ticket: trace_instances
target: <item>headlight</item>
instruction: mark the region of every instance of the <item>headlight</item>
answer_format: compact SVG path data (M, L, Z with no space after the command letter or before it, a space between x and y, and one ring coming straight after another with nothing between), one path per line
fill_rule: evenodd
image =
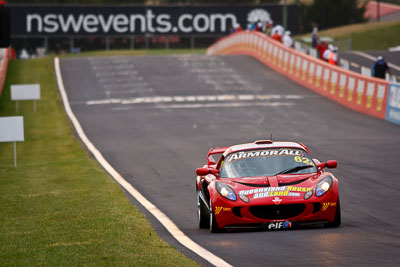
M314 191L311 190L307 191L304 195L304 199L306 200L310 198L313 194L313 192Z
M218 193L224 197L232 201L236 201L237 199L236 195L233 190L232 188L227 185L222 183L216 182L216 188Z
M243 194L239 194L239 197L243 202L248 203L250 202L250 200L247 196Z
M319 197L323 195L331 188L332 184L332 178L331 176L327 176L318 183L316 187L315 192L316 196Z

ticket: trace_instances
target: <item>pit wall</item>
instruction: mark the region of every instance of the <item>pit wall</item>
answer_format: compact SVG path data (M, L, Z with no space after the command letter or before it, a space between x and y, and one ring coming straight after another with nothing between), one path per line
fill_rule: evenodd
M389 94L389 82L372 77L367 77L351 71L345 70L321 60L299 52L294 49L285 47L284 45L268 37L263 33L247 31L232 34L222 39L207 49L207 54L211 55L220 54L242 54L252 56L276 71L301 85L314 91L346 107L368 115L400 124L400 101L394 101L392 97L398 95L400 100L400 85L391 84ZM398 107L393 107L389 104L397 104L394 102L398 102ZM386 118L389 112L393 118Z
M7 70L9 58L9 50L8 48L6 49L0 49L0 97L1 95L4 87L5 79L6 81Z

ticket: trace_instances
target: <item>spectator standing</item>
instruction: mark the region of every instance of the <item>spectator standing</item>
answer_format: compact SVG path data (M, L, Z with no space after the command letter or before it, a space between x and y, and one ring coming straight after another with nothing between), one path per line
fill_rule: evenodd
M319 43L316 47L316 48L319 53L319 58L322 59L323 59L323 55L325 51L328 48L328 44L325 40L323 43Z
M290 31L286 31L284 36L283 39L283 44L287 47L292 47L293 43L293 41L290 35L291 35L291 32Z
M316 48L318 46L319 40L318 34L318 30L316 26L313 27L312 36L312 48Z
M331 53L330 52L328 61L330 64L337 65L337 47L333 47Z
M256 25L256 30L262 32L263 32L263 23L260 21L258 21Z
M266 35L271 36L272 36L272 30L273 26L272 22L270 22L266 24L266 29L265 31Z
M272 34L271 38L275 40L275 41L282 42L282 35L281 35L276 31Z
M329 44L328 47L329 48L325 50L323 54L323 61L324 59L327 63L329 60L330 55L334 49L333 45Z
M378 78L385 79L386 73L387 71L390 75L391 73L390 68L389 68L387 63L382 56L378 56L377 61L373 64L372 68L373 76Z
M274 26L271 31L271 36L277 32L282 38L283 34L284 36L285 30L283 26L278 24L279 25Z
M240 24L238 23L237 22L234 26L235 33L236 32L241 32L243 30Z

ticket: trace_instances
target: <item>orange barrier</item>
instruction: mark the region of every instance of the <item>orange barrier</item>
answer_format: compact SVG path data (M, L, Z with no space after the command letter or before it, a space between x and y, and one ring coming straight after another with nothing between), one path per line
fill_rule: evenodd
M9 58L9 50L8 48L4 50L3 58L0 61L0 96L1 96L4 85L6 78L8 64Z
M234 33L222 39L207 49L207 54L244 54L249 55L257 59L276 71L298 83L351 109L371 115L378 118L385 119L388 88L388 82L384 80L371 77L367 77L351 71L345 70L321 60L299 52L291 48L289 48L259 32L246 32Z

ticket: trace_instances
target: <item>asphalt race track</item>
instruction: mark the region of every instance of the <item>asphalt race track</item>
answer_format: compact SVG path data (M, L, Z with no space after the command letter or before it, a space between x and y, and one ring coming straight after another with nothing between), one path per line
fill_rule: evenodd
M234 266L337 266L400 266L400 126L351 111L304 88L279 75L252 58L240 56L174 55L170 56L108 57L61 59L61 68L65 86L72 108L88 137L117 171L147 198L165 213L193 240ZM246 231L212 234L206 229L197 229L195 186L195 168L200 167L205 163L207 152L211 146L224 146L270 138L271 134L274 140L298 141L307 144L313 157L322 160L337 159L339 166L333 172L339 181L342 216L342 227L333 229L318 228L281 231ZM162 237L188 256L207 266L205 261L176 242L148 212L143 211Z
M387 51L364 51L364 53L375 58L379 56L383 56L385 60L389 63L393 64L397 67L397 69L391 68L391 75L395 75L398 81L400 81L400 72L398 69L400 66L400 51L395 51L391 52ZM368 67L366 68L371 68L375 61L359 55L352 52L344 52L339 54L340 57L345 59L350 62L350 70L361 73L361 66ZM352 65L351 63L356 63L356 65Z

